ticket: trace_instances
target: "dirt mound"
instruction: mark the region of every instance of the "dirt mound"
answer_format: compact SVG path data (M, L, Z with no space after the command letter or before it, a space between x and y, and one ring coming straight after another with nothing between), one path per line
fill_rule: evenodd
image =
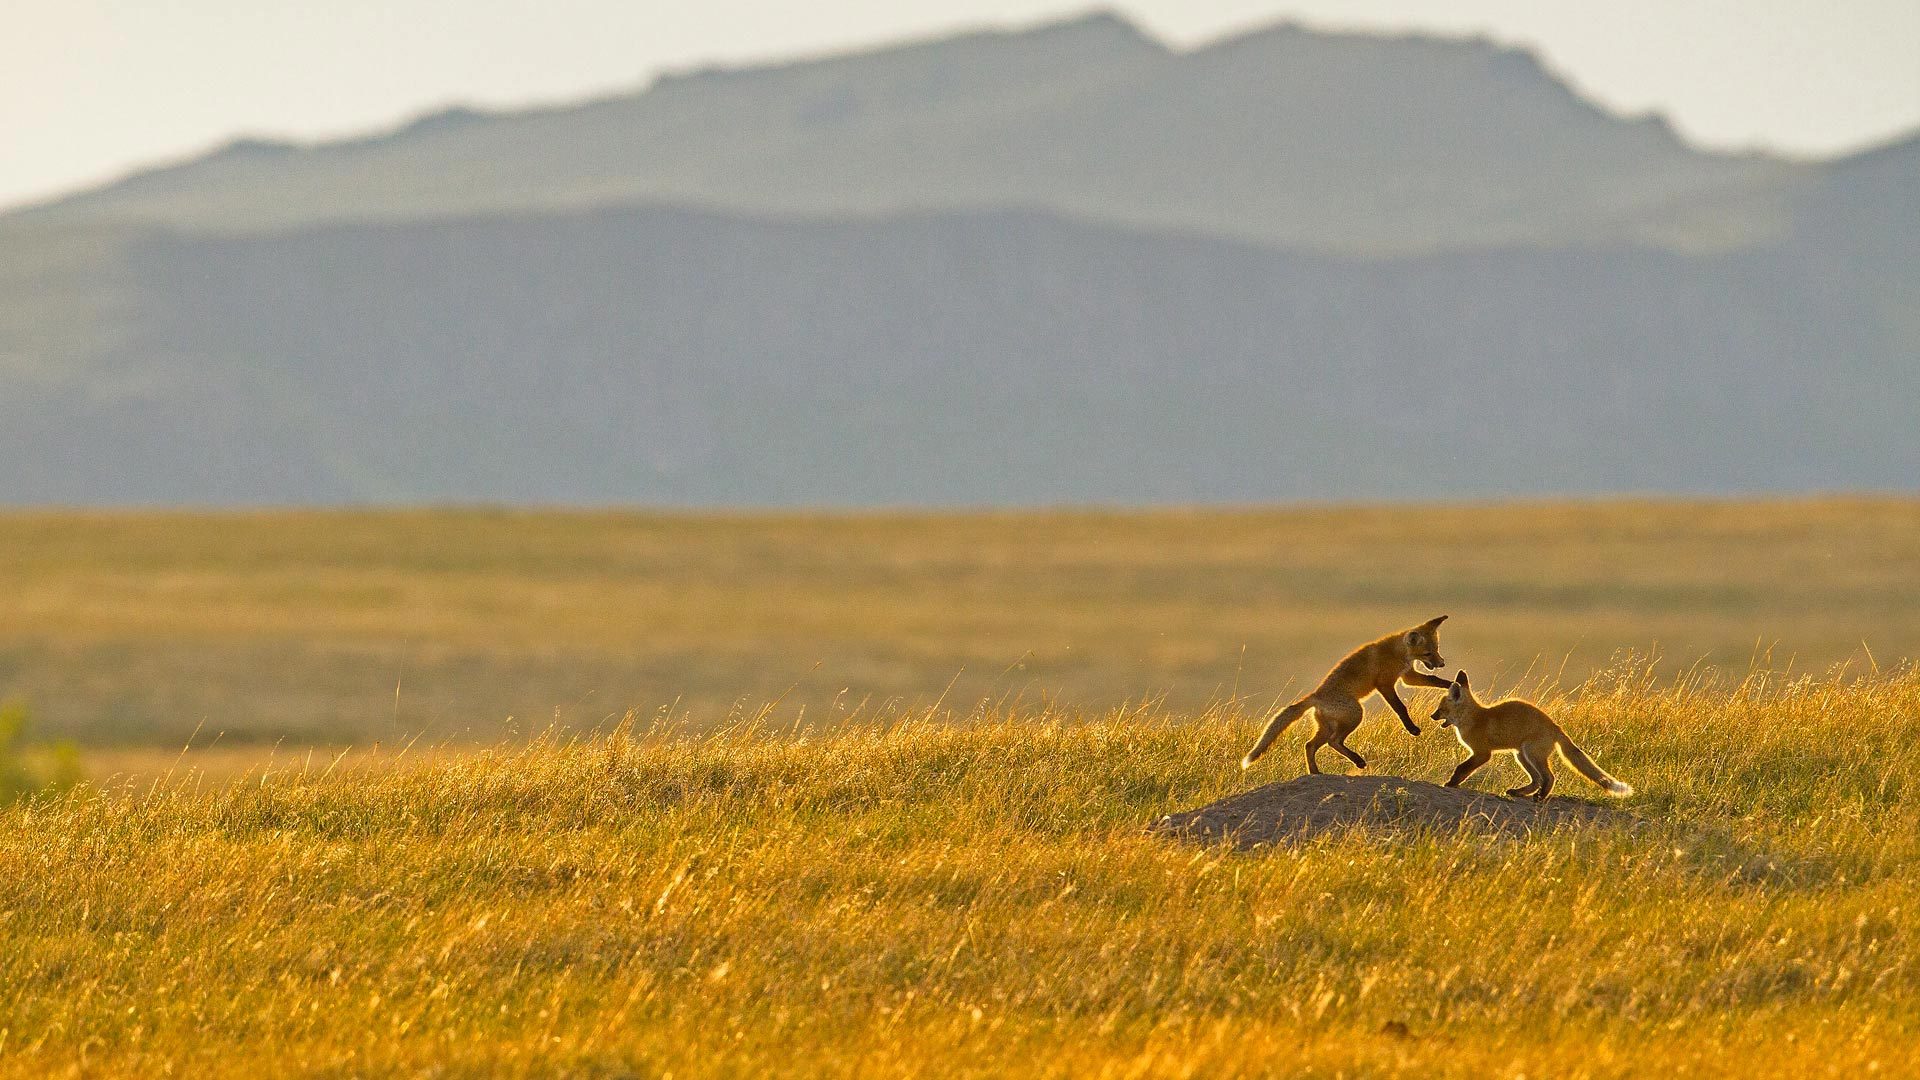
M1163 817L1148 828L1150 832L1201 841L1229 839L1239 848L1301 840L1324 832L1356 827L1382 831L1451 834L1464 828L1493 833L1519 834L1569 823L1630 821L1631 816L1607 806L1558 797L1539 803L1389 776L1340 776L1323 774L1272 783L1200 808Z

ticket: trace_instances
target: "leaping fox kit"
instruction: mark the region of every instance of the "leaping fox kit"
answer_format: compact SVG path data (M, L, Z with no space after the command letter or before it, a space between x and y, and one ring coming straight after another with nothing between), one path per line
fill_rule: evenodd
M1437 627L1448 617L1443 615L1407 630L1385 636L1354 651L1333 668L1316 690L1285 707L1276 715L1242 761L1243 769L1250 767L1290 724L1312 710L1318 726L1306 749L1308 773L1319 774L1316 755L1321 746L1330 745L1358 768L1366 768L1366 760L1344 743L1363 719L1362 698L1377 691L1393 710L1411 736L1421 733L1396 691L1396 683L1443 688L1453 685L1445 678L1415 670L1416 661L1433 670L1445 666L1437 645Z
M1556 746L1577 771L1616 797L1632 795L1633 788L1601 770L1546 713L1530 702L1514 698L1485 707L1474 697L1463 669L1449 686L1448 692L1432 716L1444 727L1452 727L1460 743L1471 753L1457 768L1445 786L1455 787L1488 762L1495 751L1515 751L1532 782L1506 792L1511 797L1531 797L1537 801L1546 800L1555 782L1550 761Z

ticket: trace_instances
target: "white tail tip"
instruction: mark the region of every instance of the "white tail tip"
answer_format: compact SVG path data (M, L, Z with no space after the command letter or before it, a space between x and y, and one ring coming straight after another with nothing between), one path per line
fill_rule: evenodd
M1617 780L1610 780L1605 786L1609 793L1617 797L1625 797L1633 795L1635 789L1630 785Z
M1240 764L1243 771L1249 770L1252 767L1254 760L1251 756L1243 757L1243 758Z

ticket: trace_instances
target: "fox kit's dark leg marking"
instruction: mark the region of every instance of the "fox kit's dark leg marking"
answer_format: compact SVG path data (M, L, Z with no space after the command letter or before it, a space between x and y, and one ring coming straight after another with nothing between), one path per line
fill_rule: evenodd
M1538 781L1536 790L1532 794L1532 798L1540 802L1548 798L1553 788L1555 780L1552 769L1552 757L1553 747L1549 745L1541 751L1523 750L1523 761L1531 759L1530 772L1534 772Z
M1346 745L1343 736L1338 740L1331 740L1330 745L1354 764L1356 768L1363 769L1367 767L1366 759Z
M1422 730L1412 721L1409 711L1393 686L1389 685L1379 692L1398 717L1406 731L1411 735L1418 736Z
M1445 689L1452 685L1451 681L1446 678L1425 673L1410 668L1399 680L1410 685Z
M1469 776L1475 771L1486 764L1490 759L1491 753L1476 750L1472 752L1470 757L1460 764L1444 786L1451 787L1457 787Z
M1316 775L1320 773L1315 756L1320 747L1327 741L1317 730L1315 734L1308 742L1305 749L1307 765L1307 770L1310 775Z
M1529 749L1522 748L1517 755L1531 782L1520 787L1507 790L1507 796L1512 797L1536 796L1543 785L1550 782L1550 774Z

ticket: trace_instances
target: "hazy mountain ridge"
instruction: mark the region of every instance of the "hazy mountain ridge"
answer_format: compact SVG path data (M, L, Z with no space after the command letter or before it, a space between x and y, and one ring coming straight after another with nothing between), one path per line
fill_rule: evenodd
M522 114L441 113L380 136L300 148L251 141L19 215L41 221L105 220L241 231L340 220L408 219L665 202L773 216L863 216L941 210L1031 207L1132 227L1182 229L1303 249L1387 254L1516 243L1606 242L1619 218L1697 191L1794 175L1788 162L1695 152L1656 119L1618 119L1582 100L1525 52L1474 40L1319 33L1284 24L1184 52L1171 51L1110 14L1017 32L988 32L812 61L664 77L640 93Z
M1920 471L1920 265L1920 136L1823 165L1696 153L1657 120L1616 118L1582 100L1528 54L1479 42L1321 34L1286 25L1178 53L1103 15L1030 31L982 33L800 63L666 76L643 93L514 115L448 109L379 135L310 148L243 139L210 156L0 221L0 502L278 503L412 500L808 504L1260 501L1630 491L1711 492L1910 487Z

